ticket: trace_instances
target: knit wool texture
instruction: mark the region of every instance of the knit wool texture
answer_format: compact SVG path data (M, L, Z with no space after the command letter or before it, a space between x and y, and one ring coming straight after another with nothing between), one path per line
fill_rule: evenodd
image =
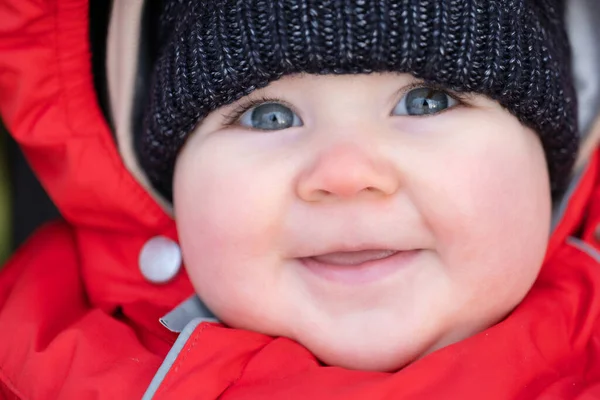
M571 70L570 48L564 25L564 0L179 0L165 0L159 35L158 52L140 131L135 132L136 151L140 162L155 189L167 199L172 200L172 183L176 158L187 137L209 112L227 105L285 75L298 73L321 74L361 74L386 71L412 74L425 82L443 86L459 92L473 92L489 96L538 133L546 153L553 195L559 195L567 184L578 147L576 98Z

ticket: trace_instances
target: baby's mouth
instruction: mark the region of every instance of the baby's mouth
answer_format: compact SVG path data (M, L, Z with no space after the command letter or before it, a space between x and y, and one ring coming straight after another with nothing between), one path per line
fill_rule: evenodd
M392 256L399 252L395 250L363 250L361 251L337 252L314 256L309 258L319 263L338 266L356 266L371 261L381 260Z
M406 251L387 249L370 249L357 251L340 251L315 255L298 259L301 263L312 275L327 281L353 285L360 284L367 284L382 280L412 265L422 250L410 250Z

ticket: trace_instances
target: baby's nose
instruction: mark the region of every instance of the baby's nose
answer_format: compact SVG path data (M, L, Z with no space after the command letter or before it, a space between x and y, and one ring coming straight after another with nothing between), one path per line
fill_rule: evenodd
M377 152L362 147L356 144L341 144L323 150L301 174L297 183L297 194L302 200L312 202L325 200L346 199L357 197L374 197L387 196L397 192L399 185L399 176L393 166L392 162Z

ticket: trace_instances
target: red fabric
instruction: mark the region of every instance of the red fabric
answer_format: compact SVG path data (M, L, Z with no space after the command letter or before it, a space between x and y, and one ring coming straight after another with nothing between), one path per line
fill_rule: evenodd
M14 256L0 274L0 399L140 399L176 337L158 324L158 318L193 292L184 272L169 284L158 286L145 282L138 269L138 255L143 244L153 236L164 235L177 240L173 222L127 172L122 163L109 130L100 113L93 90L87 32L87 0L5 0L0 3L0 113L66 220L43 227ZM542 273L528 297L505 321L472 338L432 354L397 373L368 373L321 366L310 353L293 341L201 323L187 343L156 395L158 399L200 398L207 399L303 398L358 399L391 398L418 399L447 398L476 399L600 399L600 295L600 265L570 237L578 232L588 246L600 248L593 232L600 223L600 169L596 154L572 199L568 212L552 238Z

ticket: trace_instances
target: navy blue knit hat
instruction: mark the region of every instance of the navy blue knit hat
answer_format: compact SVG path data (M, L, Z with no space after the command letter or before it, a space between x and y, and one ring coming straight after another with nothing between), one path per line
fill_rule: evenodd
M576 97L571 72L570 48L565 30L563 0L215 0L165 0L161 14L156 57L151 73L152 77L135 135L136 152L141 165L156 190L171 201L174 165L178 154L187 137L209 112L226 105L285 75L302 72L313 74L357 74L389 71L410 73L419 78L461 92L476 92L494 99L539 134L546 153L553 195L557 196L564 190L572 169L578 146Z

